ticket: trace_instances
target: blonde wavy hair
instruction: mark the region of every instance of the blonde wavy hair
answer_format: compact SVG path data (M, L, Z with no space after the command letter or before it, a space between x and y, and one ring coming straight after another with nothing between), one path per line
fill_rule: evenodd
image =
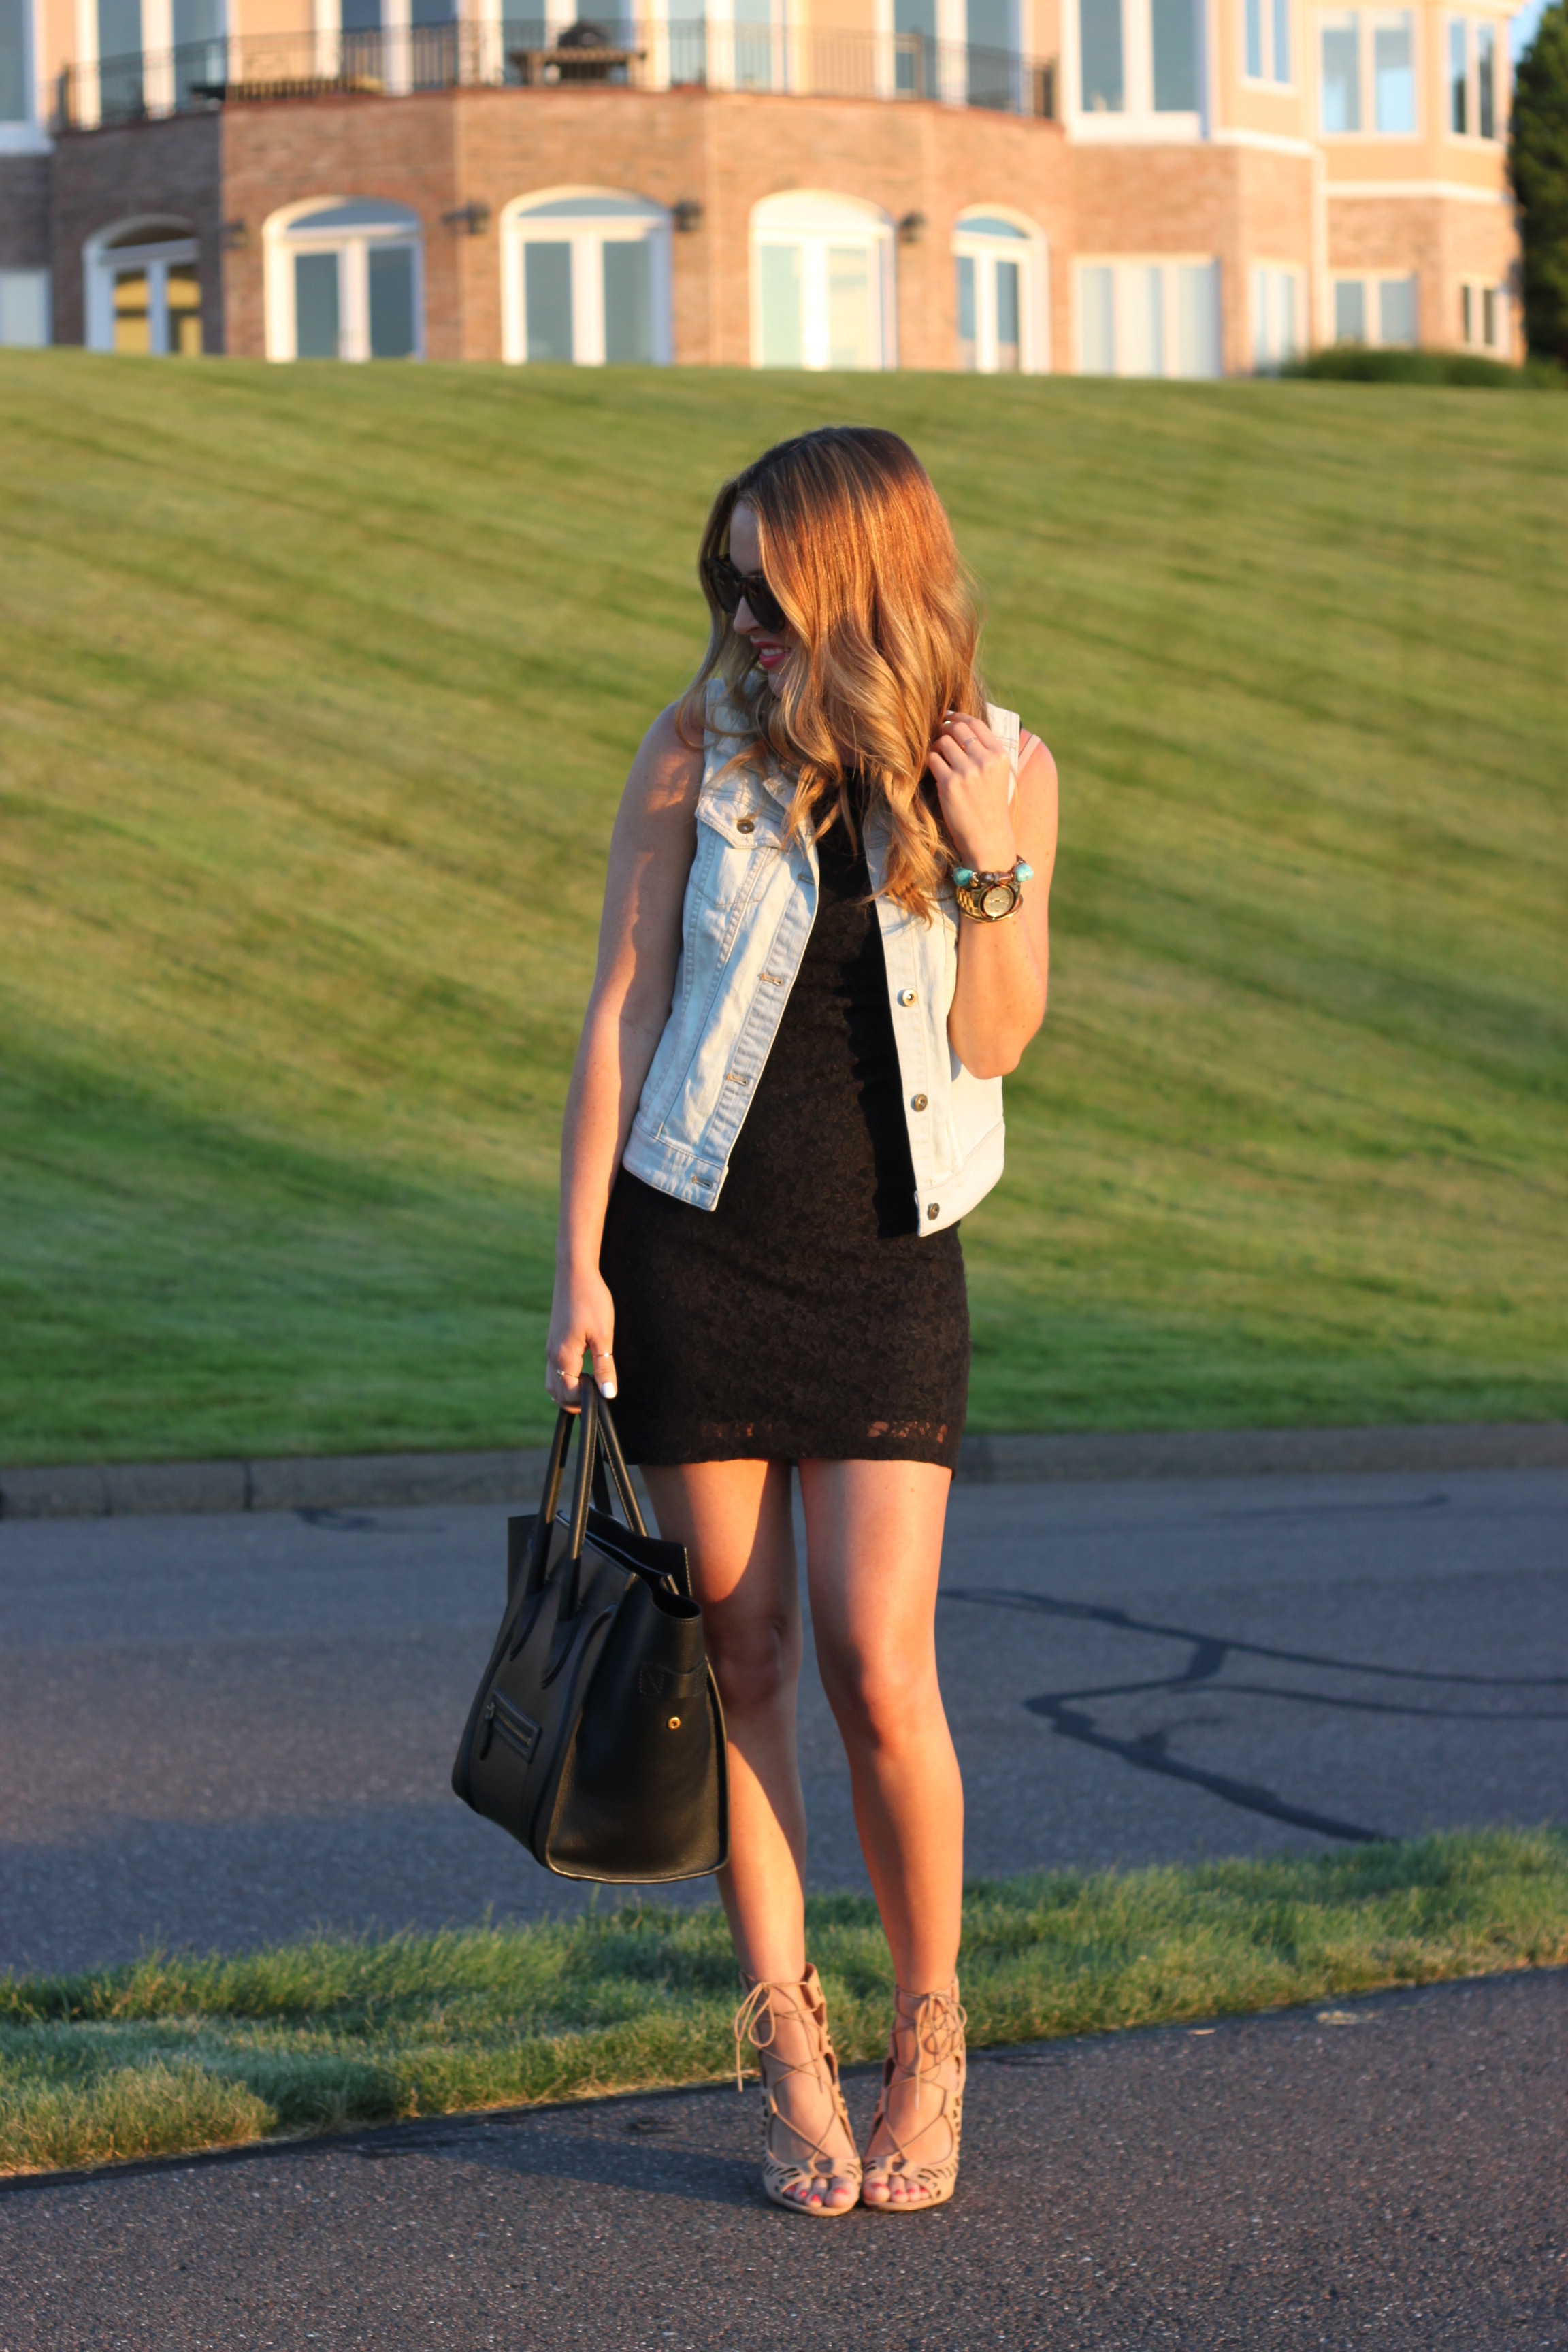
M926 756L949 711L984 716L985 698L975 664L979 629L973 597L944 510L926 470L902 437L880 428L830 425L775 445L718 491L701 540L699 571L712 618L708 651L679 709L679 731L694 746L702 740L709 681L720 677L742 730L749 720L755 739L736 759L763 754L795 780L787 832L820 837L837 816L855 836L848 782L857 772L891 830L884 893L929 919L951 858ZM707 560L726 554L733 509L743 501L756 516L764 576L805 650L773 683L756 665L750 646L719 608L705 577Z

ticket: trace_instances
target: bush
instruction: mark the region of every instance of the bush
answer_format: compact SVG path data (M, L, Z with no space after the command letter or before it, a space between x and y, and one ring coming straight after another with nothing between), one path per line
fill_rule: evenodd
M1534 363L1520 368L1468 352L1373 348L1345 342L1321 350L1285 365L1280 373L1292 378L1507 389L1535 386L1568 388L1568 373L1553 364Z

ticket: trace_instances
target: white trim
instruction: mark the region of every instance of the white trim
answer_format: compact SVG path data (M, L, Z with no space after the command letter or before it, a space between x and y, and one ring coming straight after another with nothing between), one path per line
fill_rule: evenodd
M1114 360L1125 347L1124 331L1131 323L1134 295L1131 271L1161 271L1159 366L1154 370L1135 372L1113 364L1112 373L1119 376L1144 375L1168 381L1217 381L1225 375L1226 274L1218 256L1211 252L1153 253L1136 251L1073 255L1070 284L1073 373L1085 375L1082 274L1086 268L1109 269L1112 274ZM1180 364L1180 307L1174 274L1183 268L1210 270L1215 298L1215 370L1213 375L1183 376Z
M566 242L572 248L572 325L574 365L605 365L603 278L603 251L605 242L645 242L650 248L654 364L669 365L673 360L670 226L668 210L635 191L601 185L572 184L534 189L509 201L500 215L503 362L515 365L527 364L525 301L523 282L524 249L530 241ZM613 196L629 207L624 215L560 214L536 218L541 205Z
M317 213L356 202L384 202L388 200L323 192L283 207L270 215L263 226L266 351L269 362L291 363L297 362L294 257L302 252L331 252L339 257L339 358L347 363L370 361L368 247L371 243L396 245L412 252L412 299L416 360L425 357L423 228L417 214L401 205L405 220L293 234L296 223Z
M1202 119L1197 113L1132 113L1130 110L1122 113L1079 112L1076 121L1066 126L1068 138L1084 143L1134 144L1144 146L1183 146L1204 142Z
M1032 374L1050 373L1049 302L1049 246L1044 232L1026 215L1009 205L978 204L966 207L954 225L951 247L954 266L961 255L981 263L1011 260L1020 264L1019 373ZM976 373L995 373L994 272L976 270ZM1024 232L1021 241L990 236L973 226L974 219L1002 219Z
M82 248L85 341L88 350L106 354L114 352L114 279L121 271L142 269L147 274L149 306L149 356L168 356L167 270L173 266L200 265L199 243L189 223L175 215L131 215L87 238ZM177 233L137 242L135 231L172 230Z
M863 246L870 261L869 283L874 291L871 372L891 371L898 367L896 265L892 219L879 208L862 200L819 189L791 189L763 199L752 207L749 225L751 333L751 359L753 368L764 365L760 259L763 246L795 247L802 260L802 364L808 372L827 367L826 259L828 246Z
M1462 184L1416 180L1350 182L1329 179L1326 191L1330 199L1366 200L1385 197L1469 202L1480 205L1511 206L1511 199L1506 192L1482 190Z
M17 121L0 124L0 156L19 156L47 155L54 152L55 142L39 123Z
M1318 152L1313 142L1285 135L1238 127L1219 127L1212 134L1212 142L1217 146L1239 148L1306 159L1313 158Z

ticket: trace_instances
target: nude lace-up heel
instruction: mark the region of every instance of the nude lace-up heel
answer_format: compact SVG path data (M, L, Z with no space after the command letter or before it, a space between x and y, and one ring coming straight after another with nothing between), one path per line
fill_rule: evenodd
M827 2027L825 1997L814 1965L798 1982L753 1979L742 1972L746 1993L734 2019L737 2088L742 2088L743 2043L748 2042L757 2054L763 2086L764 2126L763 2184L768 2199L787 2210L818 2218L837 2218L855 2210L863 2171L839 2085L837 2063ZM780 2085L792 2075L810 2075L829 2092L833 2111L849 2146L847 2157L835 2157L825 2145L831 2125L815 2140L781 2113L776 2098ZM780 2019L796 2021L809 2055L788 2063L776 2053ZM857 2192L842 2206L810 2200L810 2189L819 2186L824 2200L835 2177L847 2180ZM789 2159L775 2152L774 2131L783 2133L800 2153Z
M919 2212L946 2202L954 2192L960 2156L963 2097L966 2076L965 2013L959 2001L956 1978L948 1990L915 1994L895 1990L895 2017L872 2133L887 2129L894 2143L890 2154L868 2158L863 2168L865 2183L885 2182L889 2192L885 2200L863 2199L870 2211L895 2213ZM888 2121L893 2086L912 2084L916 2121L900 2136ZM895 2180L911 2183L919 2193L898 2200L891 2193ZM913 2050L908 2062L900 2053L900 2035Z

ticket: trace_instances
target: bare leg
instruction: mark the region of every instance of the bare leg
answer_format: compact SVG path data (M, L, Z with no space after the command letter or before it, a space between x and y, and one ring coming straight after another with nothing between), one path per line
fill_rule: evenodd
M751 1978L798 1984L805 1971L804 1906L805 1819L797 1760L795 1712L803 1636L792 1521L789 1465L759 1460L644 1467L661 1534L687 1545L703 1616L705 1638L725 1711L729 1754L731 1860L718 1880L740 1965ZM779 2091L779 2106L809 2143L825 2135L831 2149L837 2127L831 2103L805 2075L793 2075ZM777 2054L785 2064L804 2062L811 2054L798 2027L779 2020ZM854 2202L858 2188L847 2176L835 2176L817 2200L837 2207Z
M900 1988L914 1993L946 1989L954 1976L960 1942L963 1864L963 1790L937 1678L934 1613L950 1474L938 1465L852 1461L801 1465L814 1633L824 1685L847 1753L858 1828ZM898 2137L911 2141L922 2117L918 2093L896 2084L889 2121ZM868 2202L899 2198L904 2185L897 2181L880 2197L868 2182Z

